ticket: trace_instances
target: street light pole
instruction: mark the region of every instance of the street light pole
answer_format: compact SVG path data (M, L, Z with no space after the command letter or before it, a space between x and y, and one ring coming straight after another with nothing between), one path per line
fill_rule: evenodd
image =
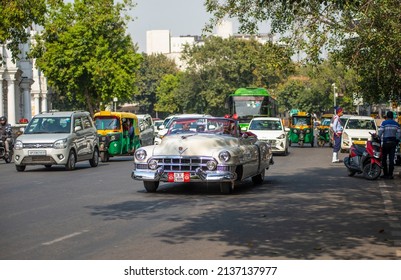
M117 110L117 106L118 98L116 97L113 98L114 112L118 111Z
M337 89L335 83L333 83L332 86L333 86L334 100L334 114L336 114L336 96L337 98L336 89Z

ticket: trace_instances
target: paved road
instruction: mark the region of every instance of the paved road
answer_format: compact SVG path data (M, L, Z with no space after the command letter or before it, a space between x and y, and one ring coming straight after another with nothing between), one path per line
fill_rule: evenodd
M27 167L26 172L17 173L13 164L0 163L0 259L202 259L401 259L401 194L401 177L391 181L367 181L360 176L348 177L344 165L331 163L331 148L294 147L288 156L277 156L262 186L253 186L250 180L239 185L233 195L221 195L217 185L163 184L157 193L151 194L144 191L141 183L130 179L131 158L117 158L108 163L102 163L96 168L90 168L89 163L78 163L77 170L70 172L58 166L47 170L43 167Z

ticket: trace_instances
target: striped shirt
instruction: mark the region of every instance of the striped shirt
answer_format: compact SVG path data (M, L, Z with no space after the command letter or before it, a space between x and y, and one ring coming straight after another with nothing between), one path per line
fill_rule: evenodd
M383 142L394 142L398 139L399 141L401 137L401 130L400 126L397 122L392 119L384 120L379 129L378 134L383 140Z

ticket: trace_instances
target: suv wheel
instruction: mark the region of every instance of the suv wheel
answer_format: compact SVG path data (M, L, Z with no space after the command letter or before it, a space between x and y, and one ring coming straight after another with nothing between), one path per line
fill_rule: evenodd
M22 172L25 171L26 166L24 165L15 165L16 169L18 172Z
M76 157L74 152L72 149L69 154L68 160L66 165L65 166L66 169L69 170L74 170L75 168L76 161Z
M89 160L89 162L92 168L93 167L97 167L99 162L99 153L97 148L94 149L96 150L94 150L92 159Z

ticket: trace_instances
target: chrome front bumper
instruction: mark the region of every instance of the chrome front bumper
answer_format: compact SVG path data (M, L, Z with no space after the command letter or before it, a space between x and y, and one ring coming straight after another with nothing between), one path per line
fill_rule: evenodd
M227 171L205 171L200 168L196 168L195 172L190 172L190 182L231 182L237 179L237 175L235 172ZM133 169L131 174L131 178L135 180L150 181L157 181L168 182L168 173L172 173L169 171L164 172L163 168L159 167L159 168L155 170L145 169Z

